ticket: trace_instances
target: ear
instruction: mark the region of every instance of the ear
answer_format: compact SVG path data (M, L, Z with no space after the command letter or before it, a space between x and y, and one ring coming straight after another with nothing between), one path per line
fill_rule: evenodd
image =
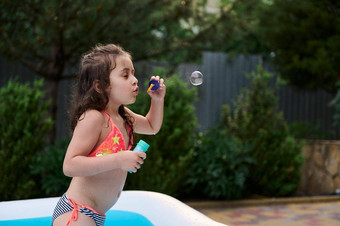
M99 84L99 80L95 80L93 83L93 88L94 88L96 92L101 93L100 87Z

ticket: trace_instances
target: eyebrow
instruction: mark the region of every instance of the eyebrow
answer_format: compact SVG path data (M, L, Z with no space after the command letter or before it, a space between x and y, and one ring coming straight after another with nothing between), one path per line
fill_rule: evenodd
M128 68L124 68L120 71L124 72L122 71L130 71L130 69ZM136 70L132 69L133 72Z

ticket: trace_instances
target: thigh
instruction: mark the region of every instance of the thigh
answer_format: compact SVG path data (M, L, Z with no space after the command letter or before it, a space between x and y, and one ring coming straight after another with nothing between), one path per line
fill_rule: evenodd
M91 217L87 216L80 212L78 212L78 217L76 221L72 221L71 224L73 226L96 226L95 222L94 221ZM65 226L68 221L71 217L72 213L72 210L61 215L54 220L53 225L54 226Z

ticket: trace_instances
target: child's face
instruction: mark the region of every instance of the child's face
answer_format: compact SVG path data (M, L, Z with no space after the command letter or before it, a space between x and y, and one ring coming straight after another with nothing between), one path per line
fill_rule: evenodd
M126 105L134 103L138 94L138 87L137 85L138 81L134 75L135 71L131 59L127 56L121 55L116 58L116 65L115 69L111 71L110 76L109 99L109 103L120 106L121 104Z

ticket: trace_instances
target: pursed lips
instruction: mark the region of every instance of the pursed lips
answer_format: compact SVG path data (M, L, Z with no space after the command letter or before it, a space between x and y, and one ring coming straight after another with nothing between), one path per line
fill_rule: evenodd
M138 85L134 91L134 92L137 96L139 92L139 88Z

